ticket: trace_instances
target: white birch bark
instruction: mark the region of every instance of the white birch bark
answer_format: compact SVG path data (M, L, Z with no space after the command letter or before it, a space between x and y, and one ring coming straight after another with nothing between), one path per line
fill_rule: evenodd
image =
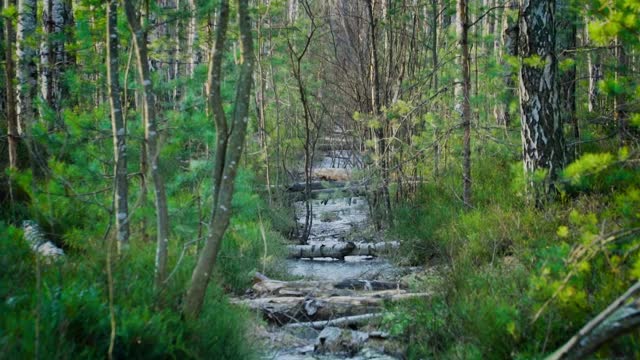
M533 191L538 202L555 190L553 183L566 161L563 128L559 108L558 83L558 67L555 49L556 36L555 25L555 0L520 0L519 47L521 59L520 74L520 99L524 168L528 189ZM535 183L533 174L540 169L547 172L545 183L541 186Z
M123 116L122 105L120 100L121 92L119 84L118 55L117 12L118 4L117 0L109 0L107 11L107 70L108 92L110 104L113 137L114 157L115 161L114 172L115 181L114 182L115 192L114 190L115 219L118 249L119 254L127 250L129 242L129 222L128 199L127 165L126 146L126 130Z
M31 141L30 137L30 129L35 119L34 102L37 84L37 75L36 60L37 52L35 48L32 44L36 29L36 13L37 7L36 0L18 0L18 20L16 37L17 47L17 80L18 78L17 104L18 130L21 136L28 136L27 141Z

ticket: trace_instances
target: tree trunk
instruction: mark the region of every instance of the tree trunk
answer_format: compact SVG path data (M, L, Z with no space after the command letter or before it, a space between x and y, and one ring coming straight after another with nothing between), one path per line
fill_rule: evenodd
M62 69L64 65L64 50L63 31L65 27L65 5L63 0L45 0L43 6L43 32L45 37L40 46L40 67L41 69L40 90L43 101L40 112L43 119L48 111L43 107L45 106L52 110L55 118L51 124L55 127L61 125L59 117L61 109L60 103L62 94L60 86L61 80L60 78Z
M599 89L599 83L603 78L601 58L601 53L598 49L587 52L589 85L588 86L588 112L594 112L599 110L599 102L600 98ZM588 27L585 27L585 33L586 45L591 45L590 37Z
M128 247L129 239L128 183L127 174L126 137L127 130L124 122L122 105L120 98L121 93L119 84L118 53L117 13L118 5L117 0L109 0L107 8L107 32L106 45L107 57L107 71L108 91L113 135L114 157L115 161L114 172L115 219L118 247L118 251L122 252Z
M35 60L37 52L34 46L34 38L36 34L36 20L37 4L36 0L18 0L18 19L16 40L17 44L17 64L16 62L18 83L17 90L17 121L19 134L24 140L27 146L31 168L34 176L41 176L46 170L46 159L42 150L34 139L32 130L36 122L36 118L37 110L35 104L35 100L37 96L37 69Z
M161 287L165 279L166 275L169 234L169 228L168 207L164 182L160 169L160 156L158 146L158 136L155 109L154 89L150 74L146 31L142 28L132 1L125 1L125 11L129 27L133 35L132 37L135 48L142 104L147 160L151 168L151 174L155 192L155 202L157 226L157 244L155 266L155 285L157 290Z
M197 21L197 9L196 0L188 0L188 10L189 14L187 32L187 61L186 72L188 77L193 77L196 67L199 62L199 53L197 47L198 34Z
M199 314L202 308L207 287L214 268L223 237L229 224L231 213L231 202L234 190L235 179L243 148L248 119L252 81L253 65L253 45L252 30L248 0L238 0L238 19L240 36L241 56L240 74L237 82L235 102L232 123L232 130L229 134L227 143L225 135L226 150L220 179L214 179L214 184L219 184L219 190L214 190L214 206L205 245L199 257L191 279L191 284L185 296L183 311L188 318L195 318ZM212 56L210 72L214 78L210 85L209 97L215 108L222 109L220 94L220 83L215 81L215 75L220 76L220 64L222 60L224 41L226 34L229 8L228 0L221 0L220 27L219 25L214 52ZM218 133L218 146L223 141ZM226 120L216 118L216 124Z
M567 60L572 61L572 65L565 69L560 71L559 80L559 94L561 115L563 124L567 123L572 125L572 134L574 142L578 142L580 138L580 130L576 113L577 107L576 99L577 71L575 52L577 47L577 35L578 21L577 10L572 7L572 1L568 0L561 0L557 6L557 10L559 13L556 29L559 35L557 42L557 51L559 55L559 63ZM578 156L578 149L576 145L572 150L574 158Z
M468 5L467 0L457 0L457 14L456 18L457 24L457 33L460 49L460 62L462 74L461 83L456 86L456 107L460 110L464 132L463 141L463 203L466 208L472 208L471 191L472 182L471 179L471 116L470 91L471 82L470 75L470 59L468 33L469 28L468 11Z
M18 158L18 145L20 137L18 130L18 121L16 111L16 104L15 79L16 73L13 54L15 39L15 31L11 20L5 17L4 24L5 67L6 105L7 130L8 138L9 165L12 170L20 169L20 164ZM12 0L4 0L4 10L14 5Z
M513 70L506 60L507 57L514 57L518 55L518 42L519 24L514 13L518 6L516 1L511 0L507 3L509 7L503 11L503 25L501 47L499 58L500 63L503 69L503 81L505 86L501 93L497 106L494 110L497 124L507 129L510 125L511 121L510 104L515 99L516 87L513 74Z
M637 282L622 295L614 301L604 310L593 319L586 324L583 328L566 343L547 358L547 360L576 359L586 359L603 345L618 338L623 335L637 329L640 325L640 298L637 296L640 291L640 282Z
M538 203L555 191L554 181L565 163L565 148L562 121L559 110L557 79L557 60L555 52L555 0L521 0L521 13L519 30L520 72L520 99L524 168L528 191L532 193ZM545 183L538 187L534 182L534 173L539 170L546 170Z
M388 187L390 179L389 163L388 158L386 133L387 123L380 114L383 106L381 93L380 64L377 45L378 41L377 32L378 20L375 14L375 0L367 0L367 10L370 42L369 47L369 64L371 109L373 117L380 119L381 125L374 132L376 143L376 154L382 173L382 187L374 195L376 199L375 203L378 208L381 201L385 216L389 226L393 226L393 221L389 191Z
M614 97L614 118L616 122L618 131L618 137L621 145L624 145L628 138L627 109L627 97L624 91L616 94ZM628 70L629 60L624 45L620 39L616 38L616 42L615 54L617 61L615 75L615 81L622 85L624 82L624 75Z

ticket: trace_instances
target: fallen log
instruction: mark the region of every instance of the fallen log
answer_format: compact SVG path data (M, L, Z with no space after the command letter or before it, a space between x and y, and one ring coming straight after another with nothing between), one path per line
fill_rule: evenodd
M291 258L329 258L344 259L345 256L376 256L399 248L399 242L395 241L389 242L367 243L362 242L358 243L351 242L337 243L329 245L322 244L320 245L288 245L288 256Z
M372 291L402 289L407 287L397 282L372 280L349 279L338 282L320 281L281 281L269 279L262 275L252 287L253 293L260 296L268 295L273 296L317 296L324 295L328 296L343 295L352 295L355 290L361 290Z
M348 182L338 181L333 182L321 181L311 181L310 184L310 190L314 191L323 190L337 190L342 188L346 188ZM301 192L305 191L306 185L304 182L294 183L288 186L286 190L289 192Z
M640 327L640 281L638 281L621 296L613 302L603 311L588 323L575 335L566 343L547 358L547 360L576 359L583 359L587 358L605 344L615 339Z
M359 325L367 322L374 319L381 318L384 314L380 312L381 313L374 313L358 315L349 316L333 319L322 321L300 322L290 323L284 326L287 328L306 328L304 327L312 328L318 330L324 329L326 327L350 327L354 325Z
M431 297L432 293L408 293L402 290L387 291L389 290L353 296L313 297L288 296L251 299L240 299L232 300L232 303L245 306L253 310L262 312L266 320L282 324L294 321L313 321L326 320L355 315L359 315L379 312L385 302L393 302L407 299Z

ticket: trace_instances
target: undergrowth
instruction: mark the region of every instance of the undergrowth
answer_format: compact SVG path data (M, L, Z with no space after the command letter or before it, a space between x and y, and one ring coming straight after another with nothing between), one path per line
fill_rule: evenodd
M184 320L181 315L181 302L203 240L197 241L197 226L175 226L170 244L170 278L158 294L153 289L155 242L144 242L134 227L130 250L112 262L114 294L113 308L116 321L116 334L113 359L147 358L151 359L184 358L246 359L254 357L257 351L246 337L252 317L240 308L228 303L228 293L243 293L250 285L256 270L275 277L284 271L281 264L283 237L272 228L266 205L253 190L255 182L249 172L240 173L233 202L234 215L219 255L216 273L211 282L202 313L196 320ZM65 203L58 204L62 209L49 205L46 199L32 194L36 200L27 212L46 215L50 209L63 218L75 218L70 227L60 229L59 239L67 254L65 261L53 264L38 261L24 239L20 227L0 222L0 312L0 359L37 358L60 359L91 358L105 358L109 347L111 327L106 266L107 248L111 234L103 236L108 224L99 216L79 216L85 209ZM197 215L194 208L186 208L172 214L173 224L190 224Z
M408 357L412 359L541 359L556 349L630 286L640 275L639 236L631 235L603 244L602 239L622 229L638 228L640 197L638 192L639 170L628 162L630 152L612 150L606 155L587 154L568 167L561 180L562 188L556 199L542 209L533 205L512 189L521 189L521 164L508 157L476 159L473 170L474 188L474 208L466 211L448 189L458 183L461 174L451 172L438 181L423 185L416 197L395 210L396 227L391 232L403 240L403 252L413 265L442 264L440 285L428 284L416 290L436 292L429 301L415 300L397 306L386 322L393 333L407 339ZM624 354L638 356L640 337L636 334L625 337L600 350L599 357L609 358Z

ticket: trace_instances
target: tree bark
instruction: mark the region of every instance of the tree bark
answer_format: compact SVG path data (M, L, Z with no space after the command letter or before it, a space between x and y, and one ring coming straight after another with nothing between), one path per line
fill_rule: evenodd
M114 169L114 196L116 232L117 236L118 251L122 252L128 247L129 239L128 183L127 174L126 137L127 131L124 120L120 96L121 92L119 84L118 53L117 12L118 8L118 4L117 0L108 0L107 13L107 39L106 37L108 94L110 105L110 110L112 126L114 155L115 162Z
M503 81L505 86L501 93L498 103L494 111L497 124L507 129L511 123L510 103L515 99L516 87L514 79L514 73L512 68L507 61L507 57L514 57L518 55L518 39L519 27L515 12L518 7L517 1L511 0L507 2L507 8L502 12L503 20L502 22L501 51L498 52L499 60L503 70Z
M390 174L387 150L387 141L385 131L387 127L387 123L381 115L382 106L383 106L381 93L380 64L378 53L378 39L377 34L378 20L375 14L375 0L366 0L369 30L369 63L371 111L374 118L378 118L381 124L376 128L374 132L376 143L376 159L378 159L382 173L382 186L380 190L374 194L376 198L375 204L380 207L379 202L382 201L382 205L386 220L388 221L389 226L393 227L393 221L390 198L388 187Z
M601 54L600 50L595 50L587 52L588 70L589 81L588 88L588 112L594 112L599 110L599 103L600 99L599 88L599 83L603 78L601 58ZM585 27L585 39L586 45L591 45L590 37L588 27ZM586 22L588 22L587 18Z
M208 284L213 271L224 234L229 224L231 213L231 202L234 190L235 179L244 144L247 125L252 83L253 63L253 44L252 31L248 0L238 0L238 17L241 53L240 63L240 73L237 82L232 125L229 135L220 179L214 179L214 184L219 184L219 190L214 190L214 206L205 245L199 257L191 279L191 284L187 291L184 302L183 313L190 318L194 318L198 316L202 308ZM228 18L228 0L221 0L221 7L220 26L218 30L214 52L211 63L212 67L211 71L219 73L221 67L215 68L217 61L222 61L224 41L226 37L227 24L223 24L224 17ZM211 102L219 101L219 84L214 83L209 95ZM214 106L221 109L222 103ZM218 146L222 140L218 135ZM216 119L216 124L220 123L220 119Z
M457 0L457 33L458 37L460 54L461 75L461 82L456 89L456 105L460 110L464 132L463 139L463 203L466 208L472 208L472 203L471 197L472 193L471 188L472 184L471 173L471 115L470 92L471 81L470 76L470 58L468 32L469 28L468 7L467 0Z
M521 0L519 31L520 73L520 99L524 168L528 191L533 194L538 203L556 191L554 182L565 163L565 148L562 121L559 111L557 76L557 60L555 52L555 0ZM544 183L539 187L534 180L534 173L540 170L546 171Z
M17 45L17 63L16 61L18 83L17 90L17 109L18 131L20 135L24 140L27 146L31 168L34 176L40 176L45 172L46 166L46 158L34 138L32 130L36 123L36 118L37 110L35 104L35 100L37 96L37 69L35 60L37 52L33 44L36 33L36 19L37 5L36 0L18 0L18 19L16 39Z
M577 85L577 70L575 52L577 45L577 35L578 21L577 10L573 8L573 1L569 0L562 0L557 5L557 10L559 13L556 29L558 36L556 49L559 55L559 62L568 61L572 61L572 64L559 72L559 95L562 124L571 124L573 141L576 143L580 141L580 130L577 115L576 91ZM576 159L578 155L577 144L572 150L573 155Z
M628 130L627 108L628 106L627 102L628 100L625 92L619 92L614 97L614 118L616 122L618 131L618 137L621 145L625 144L629 137ZM617 61L615 73L615 80L622 85L624 81L625 75L627 73L629 64L629 59L627 55L627 51L622 41L618 38L616 38L615 56Z
M59 120L59 114L61 110L61 102L60 74L64 65L64 43L62 36L65 26L65 5L63 0L44 0L43 9L43 32L45 37L41 43L40 50L40 67L41 69L40 90L43 103L40 110L42 119L48 111L43 107L46 106L53 111L55 118L51 125L55 126L60 125Z
M12 170L16 170L20 168L18 156L18 147L20 136L18 130L18 120L16 110L16 103L15 78L16 74L15 65L13 57L13 51L15 47L15 30L11 19L5 17L4 24L5 67L6 105L7 130L8 140L9 166ZM3 8L6 9L14 5L12 0L4 0L4 4Z
M197 11L196 0L187 0L189 16L188 18L187 37L187 76L193 77L196 67L199 62L199 53L197 47L198 35L197 20Z
M287 39L287 43L289 51L289 58L292 70L292 74L295 79L297 87L299 99L303 109L304 129L304 166L305 188L305 221L303 227L302 233L299 237L299 241L303 245L307 243L310 235L313 222L313 204L311 200L311 188L313 172L313 161L320 128L319 120L317 121L311 109L303 76L302 69L302 62L310 47L317 28L315 21L310 11L308 3L302 4L308 12L311 23L310 29L306 37L306 41L303 49L297 52L289 39Z
M151 174L154 185L156 215L157 225L157 243L155 265L155 286L158 290L165 280L167 268L167 259L169 236L169 226L168 207L163 176L160 170L160 155L158 147L158 133L156 121L154 89L150 71L147 44L147 32L141 25L135 9L133 1L125 1L125 11L129 27L132 33L133 42L135 49L138 71L138 78L142 101L143 118L145 129L145 139L147 159L151 168Z

